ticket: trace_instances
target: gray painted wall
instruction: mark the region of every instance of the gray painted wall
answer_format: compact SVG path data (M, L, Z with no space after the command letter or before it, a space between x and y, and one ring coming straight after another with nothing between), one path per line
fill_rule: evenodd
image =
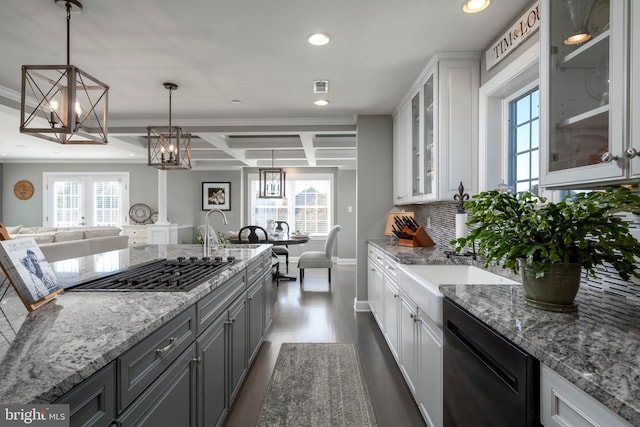
M287 168L287 176L296 173L312 173L333 174L334 178L334 203L333 218L335 218L335 224L341 225L341 230L338 236L334 252L334 256L343 259L355 259L356 247L355 249L356 219L356 172L353 170L343 170L335 168L312 167L314 168ZM290 257L298 257L302 252L312 250L323 250L324 246L324 240L312 239L309 243L302 245L288 246ZM258 168L243 168L243 182L248 182L248 174L258 174ZM245 199L244 201L245 211L248 204L248 195L243 192ZM348 213L348 206L352 206L352 213ZM243 217L247 216L243 211Z
M516 20L520 18L524 12L530 8L536 1L532 1L528 6L515 16L513 18L507 26L496 33L490 44L482 51L480 73L480 85L482 86L517 58L521 53L529 48L539 41L540 31L537 31L526 39L511 52L500 62L489 71L486 70L486 65L485 52L514 24Z
M356 189L356 170L339 170L338 173L336 197L337 203L337 224L341 225L341 230L339 234L338 247L340 258L345 259L356 259L356 238L357 212L359 212L357 208ZM348 211L351 206L351 212Z
M367 240L377 238L385 238L384 233L386 222L386 215L393 207L392 199L393 189L393 123L391 115L364 115L357 118L357 209L358 213L356 255L357 262L356 275L357 286L356 293L356 301L367 301Z
M125 171L130 173L130 204L145 203L153 210L157 210L158 202L158 170L142 164L83 164L73 163L59 164L37 163L1 163L0 188L1 197L0 216L6 225L42 226L43 172L86 172ZM167 215L169 221L173 223L194 225L194 235L199 225L204 223L204 216L206 212L202 210L202 182L231 182L231 211L224 211L229 223L225 226L218 215L211 216L211 224L215 229L223 232L239 230L245 223L246 214L241 210L247 205L243 198L243 171L191 171L167 171L168 210ZM333 173L336 198L334 217L337 223L343 226L338 241L335 254L341 258L355 259L355 225L356 221L355 180L355 171L340 171L335 168L309 168L309 171ZM20 179L29 179L35 186L34 197L25 201L17 199L13 193L13 185ZM295 247L290 247L291 256L298 256L303 250L322 250L324 242L318 241ZM352 206L353 212L347 213L347 206Z
M59 164L35 163L8 163L3 165L2 174L2 210L1 215L5 224L32 226L42 225L43 193L43 172L84 172L125 171L130 173L130 204L145 203L154 211L158 208L158 170L142 164L79 164L75 163ZM225 213L230 223L226 228L220 223L215 226L222 230L234 230L240 228L241 175L239 171L212 172L208 171L167 171L168 200L168 219L173 223L197 225L202 224L204 213L201 209L201 182L231 182L231 211ZM35 186L34 196L25 202L16 198L12 190L14 183L22 179L29 179Z

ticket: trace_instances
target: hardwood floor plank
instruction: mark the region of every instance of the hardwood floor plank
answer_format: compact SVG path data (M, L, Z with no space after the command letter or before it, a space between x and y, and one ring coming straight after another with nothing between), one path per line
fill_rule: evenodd
M398 367L371 313L355 313L353 309L355 294L355 266L337 266L332 269L332 284L328 283L326 269L307 269L302 287L299 281L281 281L279 287L272 288L277 294L272 325L225 423L226 427L245 427L255 425L282 342L355 342L358 347L364 378L367 384L378 426L425 426L424 422ZM290 273L298 275L295 265L291 265Z

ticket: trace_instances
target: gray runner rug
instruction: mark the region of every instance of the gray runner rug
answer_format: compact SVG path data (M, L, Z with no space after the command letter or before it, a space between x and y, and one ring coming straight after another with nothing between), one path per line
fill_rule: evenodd
M260 413L257 425L263 427L285 426L289 427L306 426L312 427L329 426L362 427L377 426L367 388L362 375L357 348L352 343L283 343L281 347Z

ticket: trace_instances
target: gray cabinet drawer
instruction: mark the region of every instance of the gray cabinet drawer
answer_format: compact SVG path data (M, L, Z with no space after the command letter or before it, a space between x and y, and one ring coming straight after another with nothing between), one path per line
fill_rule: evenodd
M256 280L260 277L263 270L263 258L259 257L258 259L254 260L248 265L247 270L247 285L250 286Z
M115 379L116 371L114 361L93 375L55 402L58 404L70 404L70 426L109 426L116 415L116 383Z
M197 423L196 410L196 366L193 362L196 356L196 345L193 343L146 391L119 417L119 426L124 427L196 427Z
M195 326L196 314L194 305L154 332L118 358L118 412L122 411L168 367L195 339Z
M272 252L270 251L262 257L262 266L263 270L270 270L272 265L273 259Z
M241 272L224 283L199 301L196 303L197 311L197 335L203 332L219 315L225 311L229 304L245 291L246 287L245 278L245 273Z

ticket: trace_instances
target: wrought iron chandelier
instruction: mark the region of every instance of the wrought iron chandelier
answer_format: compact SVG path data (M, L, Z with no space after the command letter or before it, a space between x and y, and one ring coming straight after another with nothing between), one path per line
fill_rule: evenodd
M266 198L281 199L285 198L285 182L286 172L281 168L275 168L274 163L274 151L272 150L272 168L259 168L259 198Z
M190 133L177 126L172 126L172 91L177 90L178 84L167 82L162 85L169 90L169 126L152 126L148 127L148 165L165 170L186 170L191 169Z
M70 29L71 13L79 13L83 8L80 0L55 0L56 4L66 9L67 31L67 65L22 65L21 114L20 132L62 144L107 144L107 111L109 86L91 76L70 63Z

